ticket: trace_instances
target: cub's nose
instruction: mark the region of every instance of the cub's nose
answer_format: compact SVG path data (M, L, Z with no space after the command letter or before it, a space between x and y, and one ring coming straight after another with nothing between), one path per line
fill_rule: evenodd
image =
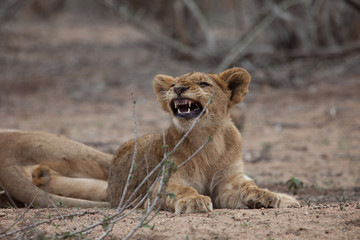
M178 87L174 87L174 92L180 97L181 94L185 92L185 91L189 89L189 87L180 86Z

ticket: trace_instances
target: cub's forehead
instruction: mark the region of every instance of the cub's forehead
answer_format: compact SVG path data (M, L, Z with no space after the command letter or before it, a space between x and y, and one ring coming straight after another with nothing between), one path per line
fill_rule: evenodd
M215 83L215 82L212 76L209 74L204 73L200 72L191 72L186 74L175 78L175 80L177 83L181 83L204 82Z

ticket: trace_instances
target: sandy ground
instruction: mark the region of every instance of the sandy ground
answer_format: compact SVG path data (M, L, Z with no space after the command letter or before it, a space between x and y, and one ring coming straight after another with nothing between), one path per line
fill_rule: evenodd
M285 182L294 176L305 183L296 196L302 204L302 208L292 209L229 210L222 209L206 214L189 214L178 216L168 212L161 212L147 227L143 227L134 235L134 239L360 239L360 75L350 74L337 81L338 75L328 79L321 79L299 88L286 88L252 87L243 104L235 109L235 122L242 126L244 160L247 174L261 186L277 191L289 193ZM167 124L168 118L159 107L151 88L151 82L154 75L160 73L178 75L192 70L205 71L206 67L200 64L197 70L191 64L169 59L165 52L152 51L144 37L129 26L95 25L72 24L64 20L59 22L25 24L13 23L1 26L1 30L5 37L0 40L1 53L0 102L0 128L12 128L24 130L38 130L61 134L108 152L113 152L125 141L133 137L133 122L131 111L130 83L135 93L139 135L159 131ZM91 209L83 215L40 225L24 235L13 235L8 238L50 235L60 232L74 231L102 219L115 211L110 209ZM8 232L60 215L55 209L30 209ZM141 210L116 224L109 238L117 239L123 237L137 223ZM0 232L12 225L26 209L0 208ZM81 209L59 209L61 215L81 213L87 211ZM104 229L100 226L86 237L100 236Z

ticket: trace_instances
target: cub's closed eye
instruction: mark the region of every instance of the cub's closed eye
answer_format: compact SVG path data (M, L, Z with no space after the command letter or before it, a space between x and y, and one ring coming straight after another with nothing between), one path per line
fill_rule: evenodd
M170 87L170 88L175 86L175 84L171 84Z
M210 86L212 85L206 82L202 82L198 84L202 87L204 87Z

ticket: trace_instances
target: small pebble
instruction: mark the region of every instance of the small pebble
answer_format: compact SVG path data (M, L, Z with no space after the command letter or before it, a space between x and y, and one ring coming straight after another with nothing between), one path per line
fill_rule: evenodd
M306 212L305 211L305 215L308 215L310 213Z
M0 217L5 217L7 215L4 213L0 213Z

